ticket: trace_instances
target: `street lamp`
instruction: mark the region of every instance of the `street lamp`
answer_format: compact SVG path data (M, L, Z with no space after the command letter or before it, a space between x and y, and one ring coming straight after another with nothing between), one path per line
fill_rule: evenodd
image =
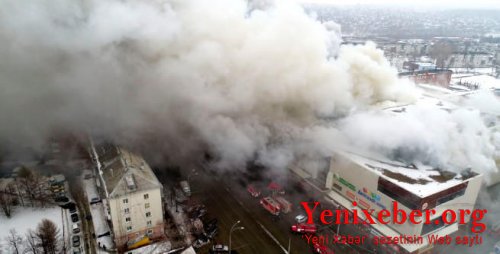
M233 224L230 230L229 237L229 252L230 254L232 253L231 248L231 238L233 231L239 230L243 230L245 228L243 227L235 227L242 221L238 220L237 222Z

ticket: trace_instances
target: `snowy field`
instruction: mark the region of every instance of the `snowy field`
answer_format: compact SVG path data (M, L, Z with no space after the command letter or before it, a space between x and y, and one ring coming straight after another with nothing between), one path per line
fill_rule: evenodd
M24 237L25 233L30 229L35 230L39 222L40 222L44 219L48 219L55 223L59 229L62 236L62 231L61 208L57 207L53 207L51 208L18 208L14 211L13 215L10 219L6 218L3 214L0 214L0 253L13 253L8 250L8 246L5 240L9 233L9 229L15 229L18 233Z
M452 75L452 83L463 82L475 84L479 84L480 88L489 89L500 89L500 79L495 79L497 78L487 75L477 75L465 77L457 75Z

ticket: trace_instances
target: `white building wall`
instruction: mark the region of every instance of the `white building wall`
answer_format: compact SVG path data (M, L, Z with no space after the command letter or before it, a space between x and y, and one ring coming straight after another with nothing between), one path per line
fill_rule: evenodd
M110 208L111 216L115 238L119 238L123 236L146 230L156 225L163 223L163 210L161 196L161 189L159 188L141 192L135 192L128 195L110 199ZM149 198L144 200L144 194L148 194ZM151 217L146 217L147 212L151 212ZM148 221L151 221L151 226L146 225ZM129 209L129 213L124 212L127 207ZM130 218L130 222L125 221L128 216ZM131 226L132 230L128 231L127 227ZM128 203L123 202L124 199L128 199ZM149 204L149 208L146 208L146 204Z
M392 205L393 199L378 191L378 180L380 176L376 173L357 164L342 156L332 156L330 168L330 172L333 176L333 181L332 186L325 186L335 191L338 191L333 184L337 184L342 187L341 194L348 199L352 200L346 192L354 193L358 202L359 208L359 200L363 200L371 205L370 209L375 209L375 215L383 208L378 205L365 198L357 192L366 190L379 196L380 200L376 203L382 204L387 209L392 211ZM435 207L436 213L431 219L439 217L447 209L451 209L456 211L459 209L474 209L474 205L481 186L482 178L482 174L470 179L464 195ZM399 233L409 235L421 235L423 224L411 224L408 219L405 224L388 224L388 226ZM412 210L398 202L398 209L406 210L407 216ZM345 181L355 186L355 191L346 187ZM469 221L470 215L466 217L466 221ZM347 207L351 209L354 207ZM391 217L390 221L393 221ZM341 177L344 183L342 182Z

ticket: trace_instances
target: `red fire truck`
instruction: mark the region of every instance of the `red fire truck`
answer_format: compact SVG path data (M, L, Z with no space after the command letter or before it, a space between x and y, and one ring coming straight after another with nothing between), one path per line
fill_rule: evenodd
M278 202L280 206L280 210L284 213L288 213L291 212L292 208L292 204L284 198L280 196L277 196L273 198Z
M260 200L260 204L268 211L272 214L277 216L278 215L280 214L280 204L271 197L265 197Z
M311 225L302 223L300 224L295 224L291 226L291 230L292 232L301 233L316 233L317 229L316 225Z

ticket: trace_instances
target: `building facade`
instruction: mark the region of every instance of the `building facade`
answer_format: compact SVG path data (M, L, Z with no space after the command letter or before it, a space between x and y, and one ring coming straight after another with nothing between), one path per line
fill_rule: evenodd
M111 225L113 237L118 250L128 250L143 246L160 239L164 238L164 217L162 193L163 193L163 187L158 180L152 170L142 157L138 155L119 147L110 145L103 145L95 148L96 157L98 158L97 173L100 181L98 185L107 213L108 219Z
M404 210L408 215L413 210L424 210L433 209L437 212L430 218L432 222L429 226L422 223L414 224L408 220L402 224L390 223L385 225L381 224L372 224L372 232L379 235L397 237L402 235L409 236L423 236L423 243L399 244L400 253L426 253L432 246L425 235L431 234L444 235L455 233L458 229L458 222L449 225L442 223L438 223L444 211L450 209L459 213L458 209L466 209L473 210L480 188L483 176L469 171L459 174L423 166L407 165L403 163L382 158L375 158L347 152L340 152L332 156L329 172L324 186L330 190L328 196L343 207L351 211L358 209L375 209L375 214L384 209L392 210L393 201L398 203L398 208ZM465 222L470 221L470 215L465 215ZM351 204L354 200L359 204L356 208ZM357 214L363 214L359 210Z

